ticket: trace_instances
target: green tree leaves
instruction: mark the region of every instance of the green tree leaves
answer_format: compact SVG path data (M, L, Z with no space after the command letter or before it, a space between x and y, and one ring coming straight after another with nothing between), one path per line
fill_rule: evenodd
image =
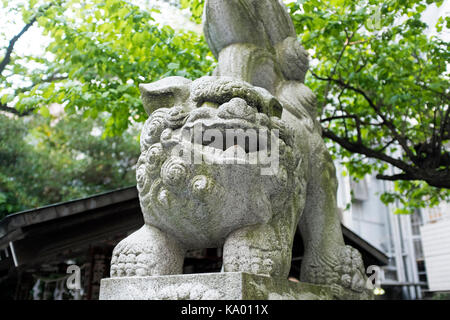
M7 214L30 208L74 199L135 184L135 164L139 155L139 148L137 138L137 130L128 130L119 136L101 138L102 126L100 119L96 120L89 118L80 121L79 116L67 116L61 119L50 116L46 119L35 114L32 119L12 119L0 114L0 218Z
M299 0L288 5L299 38L312 57L312 66L306 80L308 86L317 94L324 137L333 142L330 146L334 156L344 164L352 176L358 178L370 173L376 173L380 179L395 181L396 188L392 194L382 195L385 202L400 201L411 208L434 204L441 200L449 200L450 163L449 144L450 134L448 62L450 58L449 42L425 35L428 27L420 18L430 4L441 5L442 1L420 0L339 0L333 1ZM0 63L5 60L4 69L0 69L0 109L16 115L39 114L51 120L49 106L54 103L63 105L69 117L81 117L86 120L98 118L106 126L105 136L118 136L125 132L131 123L144 121L147 117L139 99L138 84L155 81L166 76L178 75L194 79L211 72L214 67L214 60L202 36L191 32L178 31L155 23L152 10L123 0L55 0L51 2L29 0L15 7L4 2L4 10L21 15L24 33L31 22L34 27L38 26L50 40L44 54L24 56L14 52L14 43L8 57L8 40L0 56ZM190 9L194 22L201 22L204 0L179 0L180 7ZM443 16L437 21L436 30L442 32L449 28L450 19Z
M192 15L192 20L196 22L197 23L201 23L202 15L203 14L204 0L180 0L181 7L184 8L189 8L190 11Z
M139 98L138 83L155 81L165 76L178 75L190 78L197 78L211 71L213 60L208 48L201 36L191 32L182 32L174 30L168 26L158 26L152 18L152 9L145 10L124 0L86 1L65 1L56 3L39 16L37 23L52 40L46 50L49 58L39 58L40 69L34 70L18 70L17 66L20 62L8 64L8 71L22 77L24 81L31 82L31 86L13 91L14 84L5 78L0 82L1 98L5 106L9 98L8 91L19 99L13 106L17 113L27 113L42 108L41 114L46 114L45 107L52 103L64 104L67 112L71 114L80 111L87 116L95 116L101 112L108 112L112 118L106 121L106 131L108 135L117 135L124 131L132 121L141 122L147 118ZM36 56L28 60L39 60Z
M425 33L427 26L421 19L421 14L432 1L313 1L309 0L292 3L289 7L298 33L304 46L312 53L313 67L307 79L307 83L317 95L322 114L321 122L324 128L324 136L339 144L334 150L337 156L348 168L351 175L357 178L374 171L380 179L397 181L395 193L381 197L386 202L400 201L411 208L435 204L440 200L449 200L450 171L449 144L450 135L449 102L449 77L447 65L450 57L449 44L437 38L429 38ZM398 172L392 173L386 163L391 164ZM442 26L442 18L437 24Z

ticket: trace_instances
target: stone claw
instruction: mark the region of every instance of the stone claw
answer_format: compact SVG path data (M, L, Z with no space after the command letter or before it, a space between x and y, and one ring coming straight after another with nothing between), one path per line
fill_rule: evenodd
M352 297L364 293L369 297L371 295L366 287L367 279L364 272L364 267L361 255L357 250L350 246L340 246L330 254L330 253L311 264L304 265L305 270L303 280L317 284L330 285L334 296L340 298Z
M357 250L350 246L342 246L338 252L338 260L337 264L333 270L339 274L339 281L342 287L358 292L363 292L365 288L366 280L367 280L364 274L364 268L363 261L361 255Z
M181 273L184 255L184 251L171 239L157 229L145 224L143 227L123 240L114 248L111 262L110 277L139 277Z

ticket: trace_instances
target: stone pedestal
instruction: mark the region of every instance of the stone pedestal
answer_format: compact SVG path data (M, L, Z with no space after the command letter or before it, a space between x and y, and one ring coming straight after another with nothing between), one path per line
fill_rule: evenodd
M286 280L279 280L266 276L237 272L224 273L192 274L148 277L125 277L104 279L101 281L100 300L159 300L163 299L176 300L271 300L286 299L305 300L332 299L332 294L328 287L302 283L297 283Z

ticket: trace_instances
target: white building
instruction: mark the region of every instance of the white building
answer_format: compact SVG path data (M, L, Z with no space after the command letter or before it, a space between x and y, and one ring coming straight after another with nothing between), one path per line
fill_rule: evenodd
M442 291L450 291L450 203L442 203L439 207L431 208L422 211L422 218L423 224L420 228L420 232L422 236L423 252L428 281L429 290L433 292Z
M342 223L388 256L390 260L389 265L382 268L381 281L382 287L389 298L418 299L422 298L421 290L426 288L426 278L422 277L423 272L420 268L421 264L421 249L420 236L415 223L417 215L394 215L394 207L384 205L380 199L380 194L392 188L392 182L378 180L373 176L367 176L356 184L348 175L342 173L346 171L342 166L336 164L339 183L338 194L338 205L341 211Z

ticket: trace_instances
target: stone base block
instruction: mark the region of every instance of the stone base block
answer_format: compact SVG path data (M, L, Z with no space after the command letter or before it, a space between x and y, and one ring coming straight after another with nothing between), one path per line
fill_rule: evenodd
M284 299L307 300L330 299L334 298L329 287L276 279L267 276L237 272L228 272L226 273L192 274L146 277L126 277L102 279L100 291L100 300L159 300L163 299L174 300L273 300Z

